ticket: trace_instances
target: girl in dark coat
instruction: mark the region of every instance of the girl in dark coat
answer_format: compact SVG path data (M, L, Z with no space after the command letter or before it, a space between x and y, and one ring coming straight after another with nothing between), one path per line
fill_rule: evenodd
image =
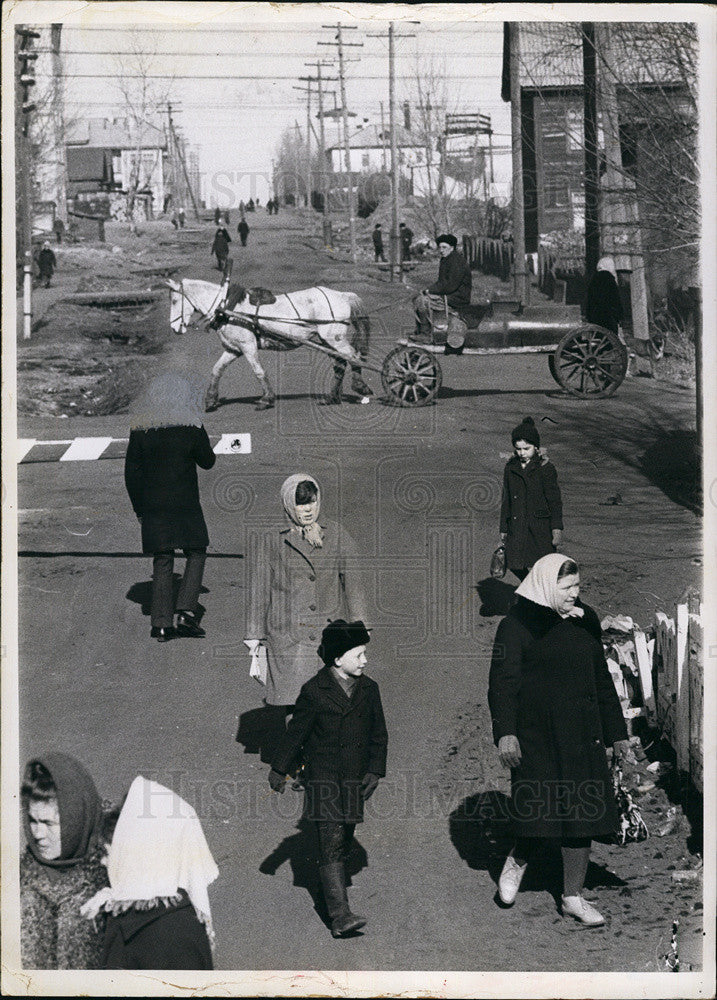
M618 287L615 263L612 257L603 257L598 262L596 271L587 288L585 317L588 323L595 324L610 330L617 335L619 326L623 319L623 310Z
M580 579L576 563L555 552L538 560L517 590L518 601L498 627L490 671L488 694L494 737L503 764L512 768L512 814L518 838L499 878L499 896L506 906L514 902L535 841L549 839L561 845L564 879L562 911L586 925L597 926L604 922L598 911L583 899L582 891L589 860L591 838L614 833L618 819L605 750L611 746L619 757L627 753L629 744L619 700L604 657L597 614L578 600Z
M151 636L165 642L177 636L202 637L206 634L197 621L198 600L209 538L199 499L196 466L210 470L216 460L189 383L180 376L169 374L153 380L133 422L125 462L125 484L134 510L141 523L143 552L153 554L153 574L151 620ZM183 549L187 562L176 603L177 627L174 627L173 569L176 548Z
M506 564L520 581L525 577L530 567L541 557L555 551L562 538L562 501L555 468L548 460L540 455L540 437L532 418L527 417L511 432L515 455L505 465L500 520L501 540L506 549Z
M217 266L220 271L224 269L229 252L229 245L231 238L225 227L219 226L216 232L210 253L215 254L217 259Z
M364 926L366 920L351 913L347 900L345 862L352 842L356 824L363 822L363 803L374 793L380 778L385 776L388 739L378 685L363 673L367 661L365 653L370 636L362 621L335 620L324 629L319 654L326 666L303 686L285 736L274 757L269 779L272 790L283 793L287 775L300 754L305 762L306 817L316 823L320 858L320 876L334 937L341 937Z
M213 931L207 887L218 877L218 870L205 839L199 820L193 808L168 788L140 776L133 781L121 810L107 858L109 887L96 894L83 908L83 915L89 920L106 913L106 926L102 967L108 969L167 969L212 970Z
M77 760L62 753L49 753L28 763L21 789L22 815L27 847L20 861L21 946L22 965L26 969L101 969L102 931L82 918L79 908L97 891L108 884L106 870L102 862L104 851L101 835L102 805L92 778Z

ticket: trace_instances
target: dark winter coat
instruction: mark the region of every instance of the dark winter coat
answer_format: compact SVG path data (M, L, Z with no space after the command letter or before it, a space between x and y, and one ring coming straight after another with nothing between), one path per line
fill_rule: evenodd
M358 556L355 543L350 534L328 519L321 518L320 522L324 532L323 547L314 549L297 533L289 529L266 534L252 570L252 594L247 626L247 637L263 640L267 648L268 672L266 698L267 704L284 705L294 704L304 683L316 674L321 665L317 652L323 628L329 619L367 620L366 598L362 575L357 565Z
M56 257L53 251L49 248L42 248L38 255L38 262L39 272L41 276L45 276L52 277L56 265Z
M239 222L237 231L242 239L246 239L250 231L247 221L243 219Z
M612 331L617 334L619 326L623 319L623 310L618 287L614 277L609 271L597 271L587 287L585 316L587 322L601 326Z
M109 969L213 970L211 950L205 927L199 919L186 893L182 889L180 902L168 906L161 904L149 910L130 909L116 916L108 915L107 920L102 968Z
M231 238L225 228L221 228L215 235L211 251L213 253L219 258L226 258L228 255Z
M125 483L134 511L142 520L142 543L145 554L180 548L205 549L209 541L208 534L200 503L196 467L210 469L216 461L205 428L193 426L175 426L131 431L125 462Z
M427 289L429 293L437 295L447 296L449 306L456 308L471 303L472 274L464 256L454 249L450 254L440 259L438 280Z
M360 676L349 698L332 675L330 668L325 667L303 686L285 736L272 761L273 770L286 774L300 757L306 764L306 815L308 819L354 823L363 822L363 798L361 794L361 781L367 773L385 777L388 738L378 684L366 676Z
M554 551L552 540L552 529L563 529L562 512L562 501L555 468L547 459L536 456L523 469L517 456L512 458L505 465L500 520L500 533L507 533L506 546L506 564L511 569L528 569L540 558Z
M384 248L383 243L382 231L377 229L372 230L372 238L374 249L376 253L383 253Z
M406 226L399 229L399 237L403 250L410 250L413 238L413 231Z
M80 915L80 907L98 891L108 885L107 870L101 862L103 848L97 846L78 864L62 869L52 868L36 860L28 849L24 851L20 863L21 953L22 966L26 969L101 969L104 917L99 915L96 925Z
M496 743L505 735L517 735L522 754L521 764L512 770L512 812L519 837L593 837L611 834L617 826L617 814L605 749L628 736L619 700L603 654L598 617L592 608L584 605L584 618L562 618L556 612L521 597L497 629L490 672L488 697Z

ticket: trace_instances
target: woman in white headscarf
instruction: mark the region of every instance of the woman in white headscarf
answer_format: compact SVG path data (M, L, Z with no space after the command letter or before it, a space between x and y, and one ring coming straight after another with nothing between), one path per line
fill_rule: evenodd
M563 862L563 913L594 927L604 922L601 914L582 897L592 838L613 834L617 826L617 814L605 749L611 747L621 757L630 747L621 708L603 653L600 624L595 611L579 600L580 579L577 564L566 556L554 552L539 559L516 590L517 601L497 630L490 672L488 695L495 741L503 764L512 770L512 815L518 839L505 863L498 885L500 900L507 906L514 902L536 840L560 844Z
M81 910L86 919L94 919L101 911L107 915L103 962L105 969L174 969L209 970L213 968L212 951L214 936L207 888L219 875L195 810L172 790L139 775L133 782L121 810L107 856L107 870L110 886L96 894Z
M333 521L320 515L321 493L318 483L308 474L300 473L287 478L281 488L281 501L290 526L266 535L252 567L252 591L246 642L252 651L263 645L267 654L266 705L275 706L283 718L292 709L302 687L322 666L317 653L322 631L328 620L367 620L365 595L355 542L349 533Z
M617 274L614 258L606 256L601 258L598 262L596 272L588 284L586 299L585 317L587 322L606 328L617 335L619 327L623 319L623 309L617 282Z

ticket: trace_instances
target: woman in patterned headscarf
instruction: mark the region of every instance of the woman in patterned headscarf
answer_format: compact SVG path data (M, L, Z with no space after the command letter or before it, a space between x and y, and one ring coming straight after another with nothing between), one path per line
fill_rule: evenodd
M252 595L246 642L253 653L262 645L266 650L268 670L265 699L268 706L275 706L282 719L292 710L302 685L316 673L321 665L316 652L323 628L328 619L366 620L366 604L363 584L357 563L357 550L351 535L332 520L320 516L321 491L315 479L303 472L287 478L281 488L282 505L290 523L288 527L265 535L252 576Z

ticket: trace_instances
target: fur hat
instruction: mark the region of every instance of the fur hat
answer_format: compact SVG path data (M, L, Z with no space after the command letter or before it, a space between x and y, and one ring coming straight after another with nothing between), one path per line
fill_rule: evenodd
M454 248L456 248L458 243L457 239L454 235L450 234L443 234L438 236L436 241L437 245L442 243L450 245Z
M540 438L538 430L532 418L529 416L524 418L522 422L513 429L511 437L513 446L517 441L522 440L539 448L540 446Z
M318 654L326 666L332 666L336 659L355 647L367 644L370 640L370 635L363 622L359 620L349 623L342 619L338 619L325 626L322 635L321 644L318 649Z

